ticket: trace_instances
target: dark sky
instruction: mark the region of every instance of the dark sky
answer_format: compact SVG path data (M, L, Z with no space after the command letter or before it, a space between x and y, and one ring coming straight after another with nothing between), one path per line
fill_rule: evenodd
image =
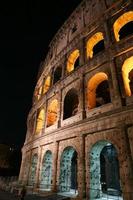
M32 104L32 97L33 93L37 80L37 74L39 67L40 62L45 58L48 49L48 45L52 38L60 27L78 4L82 1L80 0L35 0L18 0L17 2L9 0L4 0L0 7L0 76L1 74L0 83L1 92L0 99L0 107L1 105L0 114L0 143L14 144L19 147L23 145L25 137L26 131L26 121L28 113L31 108Z

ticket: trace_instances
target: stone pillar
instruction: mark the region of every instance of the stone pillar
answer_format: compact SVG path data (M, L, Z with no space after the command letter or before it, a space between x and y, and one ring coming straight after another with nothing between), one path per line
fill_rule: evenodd
M112 79L111 80L109 79L110 94L111 98L111 99L113 103L116 108L119 107L121 107L121 103L122 104L119 91L117 78L116 76L117 72L116 74L115 63L114 65L113 61L109 61L111 62L107 64L111 65L110 66L111 74Z
M80 56L80 64L79 62L80 66L84 65L85 61L86 54L85 56L86 52L85 51L85 45L82 39L79 44Z
M123 139L123 143L122 150L120 158L120 168L121 182L123 197L124 200L132 200L133 198L133 165L130 151L130 147L128 135L127 131L123 130L122 131Z
M81 76L80 81L81 87L80 85L80 89L81 93L80 91L81 97L81 99L79 99L79 102L81 102L81 109L80 107L82 114L82 119L86 118L86 114L85 105L85 94L86 90L85 89L84 76Z
M44 133L47 126L47 122L48 110L48 100L46 98L45 103L45 117L44 124L43 131Z
M52 191L56 192L58 188L56 187L58 187L56 183L57 183L57 168L58 156L58 152L59 144L60 143L56 142L54 144L54 149L53 160L53 164L52 177L53 177L52 182Z
M40 173L41 162L41 158L42 154L41 156L42 150L40 146L38 148L38 160L37 164L36 175L34 188L36 189L40 187L39 186L40 180L39 181Z
M60 101L59 110L58 115L59 113L58 120L58 127L61 127L62 113L63 115L62 111L63 113L62 106L62 89L59 93L59 99L60 97L59 101L60 99L59 103Z
M27 169L26 176L24 176L23 184L24 183L26 185L28 185L29 177L29 175L31 167L32 151L30 151L28 156L27 154L26 156L26 160L23 162L27 162L25 163L24 164L25 167L27 164L27 168L26 171ZM23 170L25 170L24 168ZM23 171L23 173L24 173L24 172Z
M19 178L18 179L19 183L22 183L23 185L23 179L24 169L25 155L23 150L22 153L22 157L20 170L19 174Z
M86 191L85 176L85 138L84 136L80 136L79 138L79 142L80 146L79 148L80 156L78 156L78 186L79 198L82 199L86 197Z
M36 110L34 117L33 130L32 135L32 139L34 137L36 129L37 121L37 112Z
M61 79L63 79L65 75L66 65L66 58L64 54L64 58L62 62L61 61L62 71Z
M130 147L130 151L132 159L132 164L133 162L133 126L131 127L129 127L128 130L128 135Z

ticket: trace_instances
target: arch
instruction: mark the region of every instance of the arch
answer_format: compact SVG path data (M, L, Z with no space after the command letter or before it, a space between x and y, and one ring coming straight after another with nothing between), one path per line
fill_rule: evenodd
M51 125L55 124L55 123L57 119L58 104L58 103L57 99L53 99L55 100L52 100L48 107L47 118L47 127L51 126Z
M87 42L86 46L86 50L87 58L92 58L94 53L94 47L99 44L100 44L101 41L103 44L102 43L101 47L97 47L99 48L99 51L98 52L102 50L103 50L104 47L104 37L102 32L98 32L92 36Z
M122 66L122 75L124 84L125 92L127 96L131 96L133 93L133 70L132 72L133 68L133 56L132 56L128 58L124 61L124 62Z
M78 106L79 102L78 93L76 89L72 88L72 89L68 91L66 95L64 100L63 119L66 119L77 114L78 110Z
M114 23L113 27L115 38L117 42L120 41L120 37L119 33L122 27L123 27L128 23L133 21L133 11L129 11L125 13L118 18Z
M61 156L60 164L60 168L59 185L59 191L62 192L75 193L76 196L77 194L77 187L78 189L77 180L77 153L75 149L72 147L70 146L65 148Z
M43 89L43 94L44 94L49 90L51 83L51 77L49 76L45 79Z
M38 155L36 154L35 153L32 157L31 161L31 165L29 174L28 185L32 185L33 186L35 182L36 176L37 165L38 159Z
M77 49L73 51L70 55L67 61L67 72L71 72L72 71L77 67L79 66L79 58L80 54L78 49Z
M88 82L87 91L88 109L91 109L102 105L106 103L109 103L110 101L110 96L108 82L108 78L107 74L103 72L98 72L100 73L96 73Z
M38 115L37 119L36 130L36 134L40 133L40 132L42 129L44 125L45 117L45 113L44 109L41 109Z
M119 164L117 150L113 144L105 140L101 141L99 141L93 145L90 154L89 152L90 164L90 187L89 185L90 191L90 199L95 199L99 198L103 196L103 194L111 195L115 196L116 195L117 197L122 194L121 193L120 183Z
M59 68L58 66L54 72L53 79L53 84L54 84L61 79L62 73L62 67L60 65Z
M40 184L40 188L42 189L49 190L51 189L52 173L52 153L49 149L44 155L42 163L41 179Z
M39 100L42 94L42 86L40 86L38 90L38 95L37 96L38 100Z

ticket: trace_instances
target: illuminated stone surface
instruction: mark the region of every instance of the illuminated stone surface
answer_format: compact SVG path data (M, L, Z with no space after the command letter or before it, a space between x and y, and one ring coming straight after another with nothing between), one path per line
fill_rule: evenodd
M123 1L109 0L97 1L83 0L81 4L73 13L64 24L50 43L50 49L46 58L43 64L43 70L37 82L33 99L33 106L28 116L27 123L27 132L25 142L22 151L22 160L19 178L20 183L26 184L29 191L31 190L40 192L45 191L58 192L75 198L80 200L87 199L107 199L107 192L109 198L120 199L129 200L133 199L133 117L133 37L132 30L121 33L122 30L128 23L133 21L132 16L133 3L130 1ZM39 112L44 108L44 113L39 117ZM39 98L35 97L41 89ZM127 27L131 28L132 23Z

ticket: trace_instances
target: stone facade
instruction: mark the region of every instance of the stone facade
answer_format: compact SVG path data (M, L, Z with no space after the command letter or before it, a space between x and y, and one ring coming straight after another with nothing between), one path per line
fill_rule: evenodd
M96 199L108 194L119 196L121 195L124 200L133 200L133 84L133 5L132 1L114 0L84 0L76 9L60 29L50 43L50 49L45 60L41 65L38 79L33 98L33 105L27 120L27 132L25 142L22 151L22 160L19 178L20 183L27 185L27 188L40 192L44 191L59 192L63 194L72 195L78 199ZM108 173L115 173L111 175L117 177L117 179L108 180Z

